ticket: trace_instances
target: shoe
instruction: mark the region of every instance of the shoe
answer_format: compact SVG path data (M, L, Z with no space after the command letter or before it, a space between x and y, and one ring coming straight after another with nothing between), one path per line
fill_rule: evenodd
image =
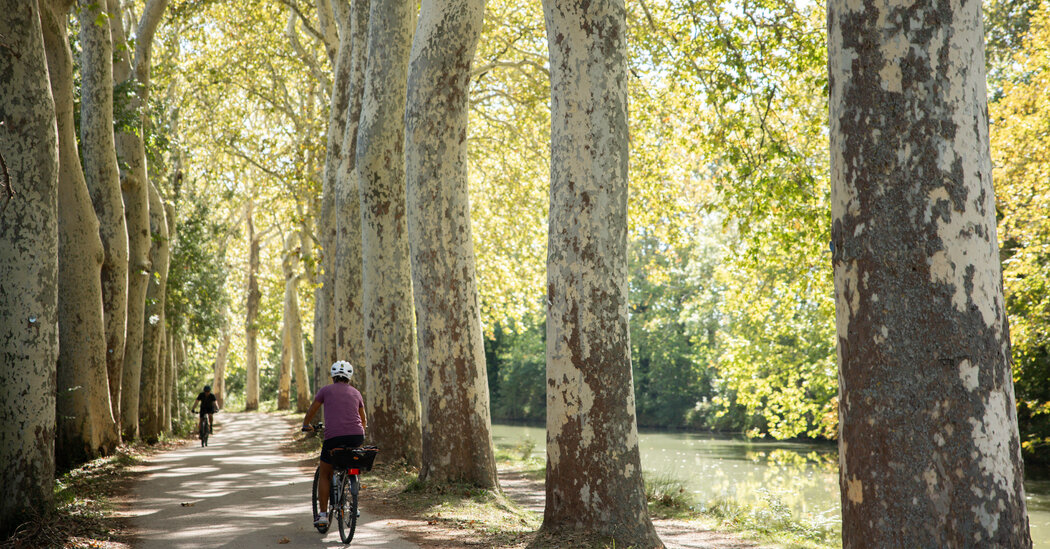
M314 522L314 527L327 527L329 524L329 520L326 512L320 512Z
M356 514L355 516L359 518L361 515L361 513L359 509L356 510Z

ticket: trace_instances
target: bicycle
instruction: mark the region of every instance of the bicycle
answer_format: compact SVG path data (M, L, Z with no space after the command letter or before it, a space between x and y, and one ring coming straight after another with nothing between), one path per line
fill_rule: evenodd
M341 542L349 545L354 535L359 514L358 501L360 486L359 475L371 470L378 448L374 446L364 446L355 448L339 447L331 449L333 473L329 494L329 516L338 523ZM320 478L320 465L315 470L312 489L312 508L314 518L319 514L318 489ZM314 524L321 535L327 533L331 523L323 526ZM320 432L323 428L323 423L313 424L313 432Z
M202 448L208 446L208 440L211 428L210 422L209 418L207 414L202 414L200 417L199 436L201 443Z

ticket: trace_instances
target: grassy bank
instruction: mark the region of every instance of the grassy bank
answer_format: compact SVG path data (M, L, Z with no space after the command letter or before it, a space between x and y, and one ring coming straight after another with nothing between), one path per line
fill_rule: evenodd
M760 504L749 505L725 499L701 503L694 499L681 480L665 476L661 476L646 478L646 494L651 515L656 519L673 519L689 521L704 529L733 532L746 539L780 545L789 548L812 549L826 549L840 547L840 526L835 522L824 522L798 517L774 494L767 493Z

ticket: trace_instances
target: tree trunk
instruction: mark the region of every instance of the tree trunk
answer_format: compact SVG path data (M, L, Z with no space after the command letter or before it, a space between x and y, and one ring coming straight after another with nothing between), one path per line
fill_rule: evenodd
M161 429L163 434L171 434L171 397L172 393L171 388L173 382L171 364L171 347L170 343L171 339L169 331L165 330L162 336L160 355L160 362L163 374L164 383L161 385L162 389L160 412Z
M296 233L292 232L285 238L282 262L282 269L285 282L284 303L282 330L281 364L278 381L278 393L277 406L280 411L290 409L291 405L290 399L293 355L292 346L292 331L293 331L291 307L296 285L292 283L296 276L293 265L293 256L297 257L296 246L298 242L298 237ZM298 310L293 314L298 321Z
M231 337L228 321L224 317L224 324L222 328L222 338L217 351L214 367L213 392L217 398L217 404L220 410L223 406L225 391L225 374Z
M246 331L246 390L245 407L246 411L259 410L259 370L257 354L257 344L258 328L257 324L261 295L258 285L257 277L260 266L260 251L261 243L254 230L253 218L253 204L249 200L247 219L247 234L250 251L248 269L245 325Z
M360 197L356 176L356 154L357 134L360 120L367 48L369 0L355 0L350 8L341 11L349 17L343 22L335 85L340 86L346 95L345 120L336 131L343 131L341 156L335 180L336 239L335 250L335 262L334 315L336 326L336 356L352 363L356 368L353 383L364 395L367 409L371 410L366 389L368 373L363 360L363 320L361 315L362 277Z
M491 431L487 375L476 283L476 271L470 220L466 145L470 70L483 22L484 0L424 0L413 44L408 82L406 151L408 224L412 254L412 268L422 384L422 466L419 479L443 482L465 482L488 489L498 486Z
M5 491L0 501L0 538L5 538L34 510L47 509L53 500L56 369L59 353L57 304L58 282L58 224L57 201L59 160L55 110L50 87L37 2L0 0L0 28L4 29L3 46L0 50L0 124L0 235L0 483Z
M164 432L168 434L172 433L172 409L177 393L175 389L176 383L176 373L172 343L174 339L170 332L166 330L162 353L164 357L162 363L166 372L163 398L164 402L162 422ZM165 215L168 231L168 259L165 265L166 272L170 273L170 260L172 251L176 243L176 213L173 201L177 198L177 193L172 202L164 203ZM179 159L176 170L177 178L181 172L181 161ZM165 311L166 324L172 324ZM165 296L168 294L165 280Z
M56 114L59 142L59 307L60 353L57 367L56 434L56 465L63 468L110 453L120 442L112 414L106 361L100 275L104 252L98 233L98 222L92 207L79 158L73 114L73 61L67 37L67 22L73 0L55 0L40 3L41 23Z
M336 358L333 303L334 299L334 255L333 251L335 243L334 200L334 190L329 185L326 177L322 192L322 209L317 223L321 246L320 261L321 271L319 275L320 284L315 292L314 338L313 347L314 381L317 389L329 383L329 368Z
M415 3L405 0L372 0L370 8L367 61L362 110L356 153L356 169L361 208L363 304L365 358L363 365L368 374L369 401L372 405L370 423L373 438L384 442L384 458L419 464L421 455L420 407L417 364L413 334L413 304L405 212L404 122L408 57L411 45Z
M139 390L141 382L146 293L152 266L149 261L150 242L148 177L144 143L141 137L150 84L150 57L153 37L166 5L167 0L149 0L137 27L133 64L128 55L129 49L122 22L122 14L119 0L108 0L110 26L117 53L114 69L114 83L118 84L134 80L136 92L131 98L129 109L138 114L137 131L116 133L115 140L118 156L128 166L121 173L121 186L125 207L129 251L127 319L124 368L122 376L121 403L122 425L125 437L130 440L138 438Z
M840 369L840 474L844 547L1030 547L1010 361L1010 350L996 235L996 214L989 149L981 3L945 4L925 0L902 6L881 0L870 3L832 2L829 6L830 139L833 217L832 240Z
M548 258L547 357L547 444L546 505L542 530L551 536L567 530L612 539L617 546L661 547L648 514L640 465L629 343L627 277L628 126L625 4L621 0L579 4L544 0L544 10L550 55L552 104L551 187Z
M149 278L145 315L140 393L140 434L143 439L151 442L157 440L163 429L161 413L164 378L160 352L165 331L165 297L170 257L169 234L165 208L156 186L150 183L148 187L149 199L151 245L150 260L153 270Z
M102 306L104 315L106 359L112 414L120 431L121 381L124 361L128 280L128 238L123 199L120 190L119 170L114 141L113 118L113 44L109 26L94 24L106 10L104 3L81 2L79 14L81 49L81 105L80 120L81 142L85 179L98 221L100 235L105 254L101 271Z
M285 280L285 292L282 337L282 365L279 395L279 409L290 409L290 383L293 373L296 381L296 407L299 412L305 412L311 404L308 373L306 369L302 335L301 318L298 300L298 275L300 250L298 246L300 240L297 233L291 233L286 240L284 260L282 264Z

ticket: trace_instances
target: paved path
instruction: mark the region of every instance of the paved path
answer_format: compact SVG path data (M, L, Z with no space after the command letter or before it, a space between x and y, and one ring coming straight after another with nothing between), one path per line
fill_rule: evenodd
M216 432L205 449L196 444L153 456L146 467L147 475L135 485L130 512L136 547L144 549L186 549L195 548L256 549L274 547L342 547L335 524L324 537L312 527L311 495L313 462L301 462L282 453L280 447L296 426L285 418L260 414L239 414L221 413L216 415ZM394 549L411 549L417 547L398 537L396 530L386 520L375 518L363 506L352 547L380 547Z

